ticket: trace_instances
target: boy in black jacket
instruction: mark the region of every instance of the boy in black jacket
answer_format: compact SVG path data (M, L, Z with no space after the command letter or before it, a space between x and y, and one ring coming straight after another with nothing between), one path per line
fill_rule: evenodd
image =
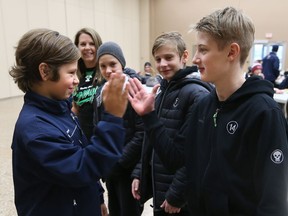
M215 90L205 97L190 110L187 120L177 137L173 140L169 138L159 121L151 121L147 133L155 150L165 165L173 170L185 165L189 182L188 193L188 203L192 216L227 216L231 215L260 216L288 216L287 194L288 176L288 161L287 124L284 116L278 105L273 99L273 85L269 82L258 77L252 77L245 80L242 69L254 40L254 26L249 18L240 11L230 7L216 11L200 20L195 26L197 50L193 59L193 63L197 64L201 74L201 79L215 84ZM156 91L156 86L151 95L145 94L138 82L134 79L131 83L133 87L130 92L130 100L138 114L149 120L157 118L153 104Z
M111 171L105 179L108 193L108 200L109 216L140 216L142 212L143 208L138 201L134 199L131 193L131 185L132 181L131 177L131 173L140 158L144 132L143 122L140 116L133 110L132 106L128 103L126 111L123 117L125 132L125 142L123 146L123 154ZM104 79L109 82L113 74L125 74L127 79L135 77L140 80L140 78L133 69L127 68L125 59L121 47L114 42L109 41L102 44L97 51L97 57L101 74ZM96 97L97 107L95 107L97 113L95 113L99 118L95 121L101 120L103 113L102 97L101 95L102 91L100 86L96 93Z
M167 132L167 136L173 139L176 135L187 117L188 110L202 97L208 94L211 87L208 83L205 83L196 78L197 71L197 67L186 67L186 63L188 59L188 52L184 41L181 34L177 32L168 32L162 34L156 38L152 49L152 53L155 59L155 64L157 69L163 78L160 89L157 95L156 100L155 108L157 115L152 121L156 121L161 122L163 129ZM135 198L140 199L143 204L152 194L153 198L153 204L154 216L171 215L187 216L191 215L186 205L187 201L185 196L186 186L186 178L184 168L180 168L174 171L168 170L163 164L158 155L153 149L152 143L150 143L150 134L146 133L144 146L142 150L141 165L133 173L134 180L132 186L132 192ZM150 121L143 118L145 128L149 128L151 123Z

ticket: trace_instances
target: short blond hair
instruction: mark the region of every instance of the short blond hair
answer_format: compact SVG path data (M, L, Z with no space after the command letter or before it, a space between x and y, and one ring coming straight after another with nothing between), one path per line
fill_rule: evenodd
M250 18L244 14L241 10L238 10L233 7L227 7L223 9L217 10L209 15L202 18L193 28L195 30L199 32L203 32L208 33L211 37L215 39L218 44L218 48L221 50L226 46L231 43L235 42L239 45L241 50L240 59L240 65L243 66L253 44L254 40L255 29L253 24Z
M163 33L156 38L153 45L152 50L152 55L154 56L155 53L157 49L158 49L164 45L169 44L174 44L177 51L180 57L182 56L185 50L187 50L187 47L185 42L182 36L179 32L175 31L170 31L172 32L167 32Z

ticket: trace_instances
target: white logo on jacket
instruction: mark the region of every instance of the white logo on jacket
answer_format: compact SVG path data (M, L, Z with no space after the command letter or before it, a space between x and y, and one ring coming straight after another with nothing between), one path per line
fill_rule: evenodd
M174 108L178 106L179 104L179 98L176 98L173 104L173 106Z
M228 123L226 127L227 130L229 134L234 134L236 131L238 127L238 123L235 121L232 121L228 122Z
M270 157L272 161L273 162L277 164L283 163L281 162L284 160L284 156L281 150L279 149L277 149L272 152Z

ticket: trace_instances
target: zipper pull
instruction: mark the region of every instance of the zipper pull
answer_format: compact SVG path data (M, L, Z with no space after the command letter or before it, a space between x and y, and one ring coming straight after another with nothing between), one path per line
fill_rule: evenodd
M77 206L77 204L76 199L73 199L73 206Z
M217 116L220 109L217 108L216 111L213 116L214 126L215 127L217 127Z

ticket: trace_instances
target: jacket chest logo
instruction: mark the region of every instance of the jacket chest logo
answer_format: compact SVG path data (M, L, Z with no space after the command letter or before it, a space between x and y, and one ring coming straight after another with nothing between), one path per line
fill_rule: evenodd
M173 104L173 107L176 108L179 104L179 98L176 98Z
M226 126L226 128L229 134L234 134L236 131L238 127L238 123L235 121L230 121Z

